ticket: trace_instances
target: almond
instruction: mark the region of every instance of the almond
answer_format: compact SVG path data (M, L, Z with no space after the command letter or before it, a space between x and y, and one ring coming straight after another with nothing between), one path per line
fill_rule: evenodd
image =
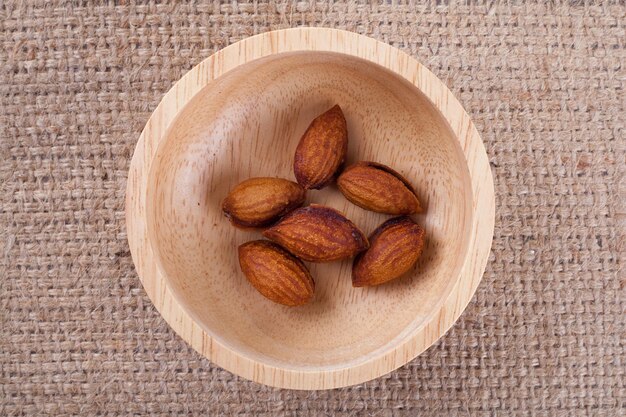
M297 181L306 189L320 189L329 184L342 166L346 158L348 140L346 120L340 107L336 105L329 110L314 119L302 137L296 149L294 163L294 171Z
M370 243L370 248L355 259L352 272L352 283L354 287L372 286L381 284L397 278L409 271L416 263L422 252L424 244L425 231L408 216L401 216L388 220L379 226L372 234L369 239Z
M313 297L315 285L310 273L302 262L278 245L269 241L258 240L244 243L238 248L240 266L244 274L251 284L265 297L277 303L289 306L298 306L309 302Z
M349 220L342 214L333 208L317 205L313 205L297 209L285 217L275 225L263 232L264 236L278 243L295 255L306 261L317 262L327 262L353 256L369 247L367 239L361 231Z
M421 205L410 183L398 173L385 165L372 162L359 162L349 167L338 177L337 184L340 190L349 201L367 210L394 215L417 213L421 211Z
M252 178L242 182L235 187L224 200L222 204L223 211L234 225L244 227L263 227L272 224L282 216L302 205L305 199L305 191L299 184L285 179L261 177L262 178Z

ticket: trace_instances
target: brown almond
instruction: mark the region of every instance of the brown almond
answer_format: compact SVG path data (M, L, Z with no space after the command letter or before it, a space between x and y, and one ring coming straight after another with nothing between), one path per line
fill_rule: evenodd
M260 177L246 180L237 185L229 194L222 203L222 210L234 225L244 227L262 227L270 225L284 215L303 204L305 199L305 191L298 183L279 178Z
M296 149L294 161L294 171L297 181L306 189L320 189L327 185L333 180L344 163L347 151L348 139L346 121L340 106L336 105L329 110L314 119L302 137Z
M372 286L381 284L395 279L406 273L415 265L423 250L425 233L424 229L418 225L409 216L401 216L388 220L379 226L372 234L369 239L371 248L361 254L354 260L352 274L352 283L354 287Z
M276 224L263 232L264 236L278 243L295 255L306 261L317 262L327 262L353 256L369 247L368 241L364 234L349 220L342 214L335 209L319 205L313 205L296 209Z
M410 214L421 212L421 205L410 183L398 173L385 165L372 162L359 162L347 168L339 177L337 181L338 188L349 201L367 210L393 215Z
M298 306L309 302L313 297L315 285L310 273L302 262L278 245L269 241L258 240L244 243L238 248L240 266L244 274L251 284L265 297L277 303L289 306Z

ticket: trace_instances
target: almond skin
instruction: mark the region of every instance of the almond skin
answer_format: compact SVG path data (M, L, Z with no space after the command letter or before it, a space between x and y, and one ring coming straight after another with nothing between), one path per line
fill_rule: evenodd
M336 105L329 110L314 119L302 137L296 149L294 161L294 171L297 181L306 189L320 189L327 185L333 180L344 163L347 151L348 140L346 120L340 107Z
M258 240L242 244L238 249L240 266L244 274L251 284L265 297L277 303L289 306L297 306L305 304L313 298L315 285L310 273L302 262L278 245L268 241Z
M424 229L418 225L409 216L400 216L386 221L375 230L370 237L370 248L365 252L361 254L354 260L352 274L352 283L353 287L375 286L395 279L406 273L415 265L423 250L425 233Z
M369 247L368 241L364 234L349 220L342 214L335 209L319 205L312 205L295 210L273 226L263 232L264 236L278 243L295 255L304 260L312 262L328 262L353 256Z
M367 210L382 213L395 215L410 214L421 212L421 205L408 181L395 171L384 165L372 162L359 162L347 168L339 177L337 181L338 188L349 201Z
M304 203L306 191L298 184L285 179L277 178L260 177L246 180L236 186L223 201L222 208L224 213L234 225L241 227L262 227L270 225L283 216Z

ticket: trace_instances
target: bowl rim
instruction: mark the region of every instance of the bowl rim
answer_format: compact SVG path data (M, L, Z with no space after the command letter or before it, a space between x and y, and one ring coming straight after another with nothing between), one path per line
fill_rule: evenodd
M386 374L402 366L427 349L449 330L473 297L486 267L491 247L495 222L495 195L493 178L486 151L477 129L460 103L442 81L415 59L394 47L363 35L338 29L301 27L267 32L241 40L211 55L193 68L171 87L147 121L135 148L128 175L126 193L126 226L131 255L139 277L149 298L166 321L180 337L201 354L228 371L250 380L275 387L297 389L329 389L358 384ZM379 65L407 80L421 91L444 117L459 143L467 164L472 188L472 216L471 233L465 258L456 281L437 311L432 312L426 320L392 349L351 366L316 370L289 369L266 364L245 356L231 349L206 333L177 301L167 284L149 240L146 218L148 175L159 145L179 111L208 83L235 68L254 60L276 54L301 51L316 52L331 52L345 54Z

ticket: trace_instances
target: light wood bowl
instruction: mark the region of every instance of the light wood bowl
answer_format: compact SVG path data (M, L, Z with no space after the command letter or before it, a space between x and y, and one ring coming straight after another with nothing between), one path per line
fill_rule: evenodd
M201 62L172 87L149 119L137 145L129 173L126 206L128 240L135 265L147 293L164 318L183 339L216 364L240 376L271 386L300 389L326 389L364 382L399 368L430 346L450 328L471 299L487 263L494 225L494 188L487 156L476 128L463 108L441 81L412 57L386 44L353 33L328 29L300 28L260 34L231 45ZM400 280L375 288L351 287L351 260L326 264L308 264L317 285L314 300L306 306L291 308L278 305L262 297L245 279L238 266L237 245L261 237L260 232L236 230L221 213L220 204L231 188L244 179L256 176L276 176L294 180L292 165L296 144L312 119L335 104L342 106L348 123L349 139L348 163L367 159L392 166L412 183L426 211L414 219L425 227L428 238L425 251L415 270ZM325 204L341 210L367 234L390 216L365 211L348 202L334 186L308 193L307 202Z

